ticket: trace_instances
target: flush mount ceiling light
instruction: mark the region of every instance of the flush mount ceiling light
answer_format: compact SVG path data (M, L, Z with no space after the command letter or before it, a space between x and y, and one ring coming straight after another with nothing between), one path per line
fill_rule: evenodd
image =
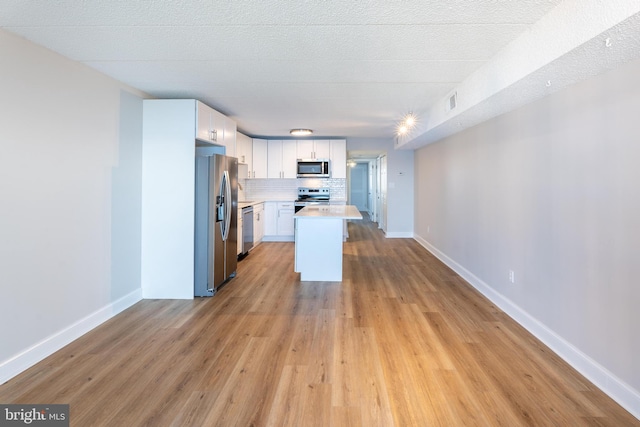
M310 129L291 129L290 132L291 135L296 136L307 136L312 134L314 132Z

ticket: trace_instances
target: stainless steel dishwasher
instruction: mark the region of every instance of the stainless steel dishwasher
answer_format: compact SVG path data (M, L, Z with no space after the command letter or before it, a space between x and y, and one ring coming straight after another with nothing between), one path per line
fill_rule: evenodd
M246 256L251 248L253 247L254 236L253 225L253 206L250 206L242 208L242 247L241 256Z

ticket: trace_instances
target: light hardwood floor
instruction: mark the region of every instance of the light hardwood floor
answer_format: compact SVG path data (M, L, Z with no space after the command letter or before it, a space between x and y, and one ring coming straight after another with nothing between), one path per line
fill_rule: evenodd
M385 239L370 221L349 223L351 237L345 245L344 280L340 283L300 282L293 270L293 243L264 243L238 264L238 275L213 298L188 301L144 300L0 387L0 403L69 403L72 426L442 426L572 426L589 425L632 426L640 423L411 239Z

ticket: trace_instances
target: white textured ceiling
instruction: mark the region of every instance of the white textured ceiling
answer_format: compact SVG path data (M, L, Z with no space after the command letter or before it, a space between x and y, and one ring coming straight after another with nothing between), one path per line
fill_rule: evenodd
M52 1L0 0L0 27L96 69L155 97L197 98L235 119L240 130L250 135L283 136L293 127L311 127L317 136L339 136L392 137L398 120L407 112L425 113L435 103L558 4L559 0L510 1L506 0L406 0L350 1L339 0L293 1L260 0L244 1L134 1L66 0Z
M516 105L508 99L506 89L528 88L530 99L548 92L534 80L550 78L544 72L546 63L562 64L563 69L545 68L557 73L576 74L567 62L581 67L594 57L585 57L578 61L559 61L608 29L640 10L639 0L301 0L297 1L259 0L236 1L100 0L0 0L0 27L17 34L159 98L197 98L237 120L239 130L251 136L287 136L290 128L312 128L317 136L368 137L393 137L401 117L410 111L417 115L422 126L418 133L396 142L398 147L416 148ZM441 106L452 92L457 90L461 109L447 116ZM621 47L616 38L616 55L628 60L624 42ZM636 19L622 29L637 33ZM501 93L501 103L486 103ZM520 104L527 99L515 92Z

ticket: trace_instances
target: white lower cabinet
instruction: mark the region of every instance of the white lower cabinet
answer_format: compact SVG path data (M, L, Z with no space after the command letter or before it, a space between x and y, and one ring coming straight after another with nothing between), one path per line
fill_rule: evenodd
M294 236L294 221L293 217L294 213L294 202L288 202L284 203L279 201L278 205L278 209L277 224L278 235L283 236Z
M294 241L294 202L264 202L264 232L263 241Z
M264 203L254 204L254 213L253 217L254 225L254 247L262 241L264 234Z
M242 253L243 245L243 221L242 212L239 208L237 216L237 255L240 255Z

